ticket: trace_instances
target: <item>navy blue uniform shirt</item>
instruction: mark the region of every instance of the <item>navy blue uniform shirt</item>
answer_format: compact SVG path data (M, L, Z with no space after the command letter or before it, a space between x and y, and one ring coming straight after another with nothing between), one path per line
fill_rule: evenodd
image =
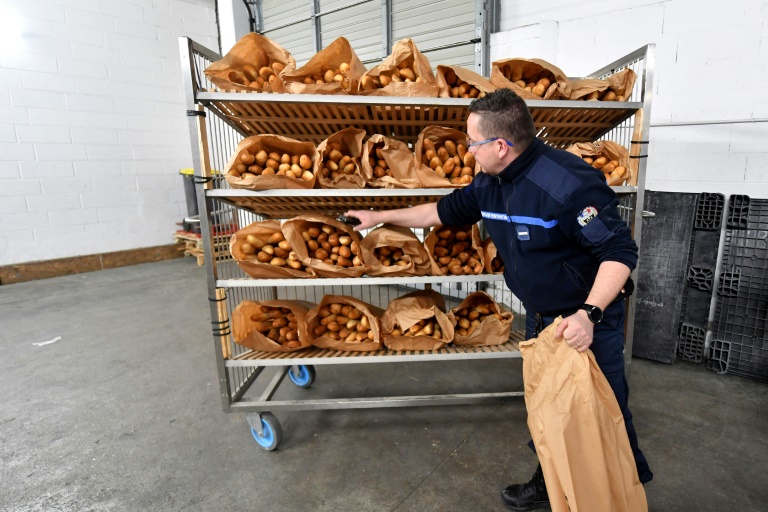
M441 199L437 205L441 224L448 226L460 226L475 223L482 219L505 265L505 280L509 288L521 301L529 314L538 313L544 315L571 314L584 304L595 279L600 263L607 261L621 262L632 270L637 265L638 251L628 226L618 213L618 198L606 183L604 175L573 154L547 146L536 138L524 152L497 176L479 173L471 184Z

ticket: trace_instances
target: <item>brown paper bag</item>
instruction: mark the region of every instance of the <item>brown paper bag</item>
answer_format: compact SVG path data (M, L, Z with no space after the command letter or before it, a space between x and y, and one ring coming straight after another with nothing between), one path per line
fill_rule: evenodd
M643 487L639 480L622 413L608 382L598 366L591 351L579 353L554 335L562 318L558 318L536 338L521 343L528 424L542 466L552 511L591 512L636 512L648 510Z
M350 127L335 133L318 145L315 161L318 183L321 188L334 188L357 189L364 188L366 180L361 168L362 142L366 134L365 130L358 129ZM354 165L354 170L352 174L344 174L341 169L335 171L325 166L330 154L335 148L344 155L348 155Z
M457 66L437 65L436 82L440 90L439 96L446 98L480 98L497 89L489 80L470 70ZM468 84L464 87L462 84Z
M316 276L314 271L302 264L297 270L288 264L281 266L270 264L274 257L291 260L290 254L284 258L277 254L270 256L270 260L263 262L258 259L257 253L246 255L243 251L243 244L248 241L248 234L257 237L264 242L268 242L269 237L277 233L282 233L279 221L275 220L269 220L251 224L237 231L230 240L230 253L241 269L250 277L266 279L271 278L307 278ZM298 258L294 253L295 261L300 264ZM267 244L273 246L276 244Z
M482 242L482 244L484 259L485 272L489 274L503 274L504 270L504 262L498 254L497 249L492 239L490 237Z
M306 318L307 313L315 305L304 301L281 300L264 301L256 302L247 300L240 303L232 313L232 331L235 342L251 350L273 352L291 352L311 346L311 338L308 328ZM258 331L257 327L260 322L254 319L256 315L261 313L261 306L265 306L277 308L288 308L296 317L296 328L298 332L298 346L292 347L277 342Z
M325 295L319 304L311 310L307 316L308 332L314 336L313 344L320 348L344 351L374 351L382 348L380 320L384 310L348 296ZM357 309L357 312L352 312L352 317L362 313L359 319L348 316L347 320L357 320L367 322L369 329L358 328L357 325L345 327L346 331L336 331L340 339L333 338L327 327L330 323L322 324L323 318L327 318L323 311L324 308L334 308L334 304L343 306L351 306ZM359 341L345 341L345 338L354 332L366 333L366 337ZM344 337L339 336L343 333Z
M394 300L389 304L381 320L383 341L386 346L393 350L436 350L443 347L453 339L454 333L454 320L451 312L445 313L445 302L440 294L431 290L419 290ZM405 332L422 320L429 320L434 318L440 329L439 333L433 332L433 336L425 335L410 336L398 335L395 331Z
M611 101L630 101L631 96L636 78L636 74L631 68L626 68L604 79L580 79L572 81L572 90L568 100ZM614 93L611 95L607 94L610 92Z
M361 79L358 94L369 96L433 97L438 97L439 90L429 60L424 55L420 53L412 39L402 39L393 46L391 54L380 64L365 73ZM404 82L393 81L380 88L370 88L370 83L382 80L381 76L389 77L403 67L409 67L420 81Z
M284 236L302 263L316 272L318 276L335 278L348 277L360 277L365 273L366 267L363 261L360 247L361 235L350 226L331 217L319 215L301 215L285 221L282 226ZM358 260L360 264L349 267L339 266L317 258L315 253L310 253L309 244L305 239L303 233L308 232L313 228L321 229L323 225L331 226L345 235L351 237L351 258ZM328 254L333 251L327 250Z
M414 148L414 156L417 167L417 173L422 186L426 188L436 188L463 187L471 183L471 179L464 183L446 172L446 177L442 177L428 165L423 162L422 155L426 156L425 143L425 139L429 140L437 147L444 145L447 140L453 142L457 147L461 144L466 151L467 135L459 130L437 126L428 126L420 133ZM468 159L472 161L472 179L480 170L480 165L474 159L474 155L467 153L469 156L463 156L462 167ZM462 159L461 152L459 152L460 161ZM442 162L440 169L446 164ZM452 172L456 171L457 165Z
M363 145L363 152L361 162L362 169L367 185L376 188L417 188L421 186L413 154L406 143L376 134L370 137ZM382 161L386 163L386 168L376 164Z
M360 79L367 70L354 51L346 38L340 36L327 47L314 55L305 65L298 69L286 72L281 77L286 91L290 93L311 94L356 94ZM323 77L328 71L335 76L335 70L339 70L343 80L338 82L333 79L328 83ZM343 63L348 65L349 69L345 71L339 69ZM317 83L318 77L322 83Z
M589 142L572 144L566 151L574 154L583 159L588 158L595 160L603 156L609 162L614 161L618 161L619 165L625 169L624 173L611 169L612 173L607 173L601 168L606 178L606 182L611 186L620 186L626 182L629 185L636 185L637 178L631 163L628 150L619 144L611 141L598 141L593 143Z
M424 245L430 258L431 266L431 275L437 276L444 275L476 275L484 272L485 264L478 224L470 226L445 227L440 225L436 226L425 239ZM457 233L466 231L471 229L471 237L458 239ZM450 257L451 262L443 262L439 260L445 257ZM461 253L467 253L466 259ZM460 260L457 264L454 260ZM467 266L472 268L463 268Z
M572 86L570 81L559 67L540 59L531 59L513 58L492 62L492 70L490 79L491 83L499 88L507 88L512 90L522 98L531 100L550 99L565 99L569 98ZM545 86L543 93L539 95L525 89L527 85L522 87L514 82L522 80L528 84L535 84L544 78L551 83Z
M288 189L309 189L314 187L316 180L314 165L316 150L313 144L309 142L304 142L277 135L259 135L246 138L240 141L225 168L225 178L231 187L255 190ZM266 174L253 166L261 168L256 161L246 166L241 159L248 154L254 155L261 151L268 153L287 154L293 156L307 155L312 163L312 167L301 170L312 174L311 180L308 173L304 178L294 178L286 175ZM253 174L247 170L252 167L257 174ZM245 172L241 175L241 169L245 168Z
M285 73L294 69L296 62L292 55L277 43L262 35L255 33L249 33L242 37L222 59L211 64L203 73L222 91L274 92L278 93L285 92L283 84L280 77ZM266 80L266 85L257 83L264 79L260 72L265 67L271 69L275 77L272 81Z
M364 237L360 245L364 262L368 268L366 275L373 276L399 277L404 276L422 276L430 274L431 261L423 244L409 228L386 224L371 231L368 235ZM407 262L401 266L397 265L384 266L375 253L378 248L392 248L401 249L404 254L401 261Z
M509 336L513 319L513 314L506 311L493 300L491 296L484 292L474 292L469 295L456 307L451 309L456 323L453 342L455 345L472 346L490 346L503 344L509 341ZM471 324L479 320L479 324L473 325Z

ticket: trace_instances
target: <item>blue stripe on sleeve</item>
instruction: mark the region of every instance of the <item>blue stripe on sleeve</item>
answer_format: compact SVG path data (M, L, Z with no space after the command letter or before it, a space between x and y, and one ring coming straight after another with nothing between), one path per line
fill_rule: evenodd
M540 226L548 229L557 226L558 222L556 219L546 221L540 218L521 216L509 216L502 213L498 213L482 211L481 213L483 218L491 220L496 220L515 223Z

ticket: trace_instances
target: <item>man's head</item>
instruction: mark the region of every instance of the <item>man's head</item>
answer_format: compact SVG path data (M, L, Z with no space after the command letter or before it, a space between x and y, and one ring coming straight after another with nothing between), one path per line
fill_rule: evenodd
M473 153L485 172L494 175L499 173L527 148L534 139L536 134L533 120L524 100L509 89L500 89L481 98L474 100L469 105L470 114L467 123L467 131L471 143L488 141L468 148Z

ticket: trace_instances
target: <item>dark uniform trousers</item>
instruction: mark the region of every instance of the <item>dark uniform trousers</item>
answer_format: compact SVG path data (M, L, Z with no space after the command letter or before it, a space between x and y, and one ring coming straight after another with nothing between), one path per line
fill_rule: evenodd
M623 300L612 303L604 312L604 317L602 321L594 326L593 342L590 347L601 370L607 379L615 395L624 418L630 444L635 460L640 482L644 484L652 480L653 476L645 457L639 448L637 437L632 420L632 415L628 407L629 387L625 376L623 351L624 347L624 337L625 309ZM536 315L527 315L526 324L526 339L529 339L553 322L556 317L552 316L542 316L538 327ZM532 440L528 445L535 451Z

